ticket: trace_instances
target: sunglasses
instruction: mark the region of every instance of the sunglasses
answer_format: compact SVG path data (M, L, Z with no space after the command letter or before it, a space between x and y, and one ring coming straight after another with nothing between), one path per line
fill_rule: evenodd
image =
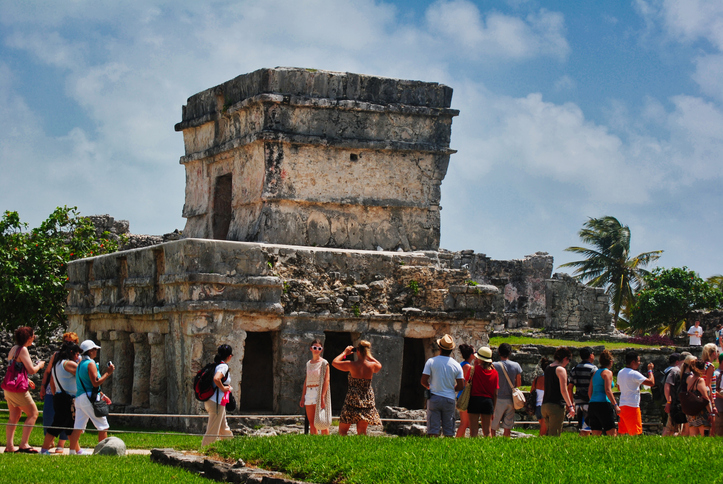
M323 350L323 347L319 346L312 346L311 349L314 350L320 351Z

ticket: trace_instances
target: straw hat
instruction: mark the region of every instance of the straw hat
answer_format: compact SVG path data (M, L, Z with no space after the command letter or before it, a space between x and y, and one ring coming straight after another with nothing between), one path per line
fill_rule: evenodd
M483 347L479 348L475 356L481 361L491 363L492 361L492 350L488 347Z
M450 335L446 334L441 338L436 341L438 345L442 350L449 351L453 350L456 346L453 339Z

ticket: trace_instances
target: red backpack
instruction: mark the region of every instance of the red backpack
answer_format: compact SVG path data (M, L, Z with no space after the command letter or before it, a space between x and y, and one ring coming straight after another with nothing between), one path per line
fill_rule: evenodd
M193 388L196 399L200 401L208 401L213 396L217 389L213 381L215 374L215 370L218 364L214 362L208 364L198 371L193 380Z

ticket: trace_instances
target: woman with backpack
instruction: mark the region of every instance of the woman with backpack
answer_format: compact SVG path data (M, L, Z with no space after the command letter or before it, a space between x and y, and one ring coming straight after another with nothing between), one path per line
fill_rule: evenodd
M29 327L20 327L14 333L16 344L10 350L8 354L9 363L4 381L2 386L5 398L8 404L9 415L8 423L6 427L6 444L5 453L38 453L28 443L31 432L39 413L37 407L28 390L35 388L35 384L28 379L28 375L35 374L44 367L45 361L40 361L37 365L33 365L27 348L33 343L35 337L33 329ZM20 419L23 412L27 415L23 429L20 446L15 450L14 443L14 437L16 426ZM10 381L11 375L16 377Z
M228 363L233 355L233 351L231 346L225 344L218 347L217 353L214 358L216 365L213 382L216 389L211 398L204 402L205 408L209 415L207 429L202 441L202 446L207 445L217 440L233 438L233 434L228 425L226 417L226 409L225 405L222 401L225 394L233 390L230 384L230 372Z
M73 431L74 424L73 409L75 396L77 392L76 377L77 361L82 349L73 341L64 343L59 352L54 354L52 359L55 363L50 371L50 382L48 386L52 395L53 419L47 427L45 439L41 450L41 454L49 455L53 442L56 437L62 440L62 436ZM77 453L81 449L77 445L73 450ZM61 453L63 448L59 447ZM48 411L47 406L44 411Z

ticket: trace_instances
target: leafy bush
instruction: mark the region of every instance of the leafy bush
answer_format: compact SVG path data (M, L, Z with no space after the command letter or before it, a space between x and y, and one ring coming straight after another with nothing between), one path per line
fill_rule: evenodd
M17 212L6 211L0 221L0 328L12 331L19 326L31 326L43 340L56 329L65 325L66 319L64 308L67 296L65 285L67 280L67 264L72 260L117 251L117 244L106 232L98 239L94 226L88 219L80 217L75 207L58 207L40 226L29 231L26 223L21 222Z

